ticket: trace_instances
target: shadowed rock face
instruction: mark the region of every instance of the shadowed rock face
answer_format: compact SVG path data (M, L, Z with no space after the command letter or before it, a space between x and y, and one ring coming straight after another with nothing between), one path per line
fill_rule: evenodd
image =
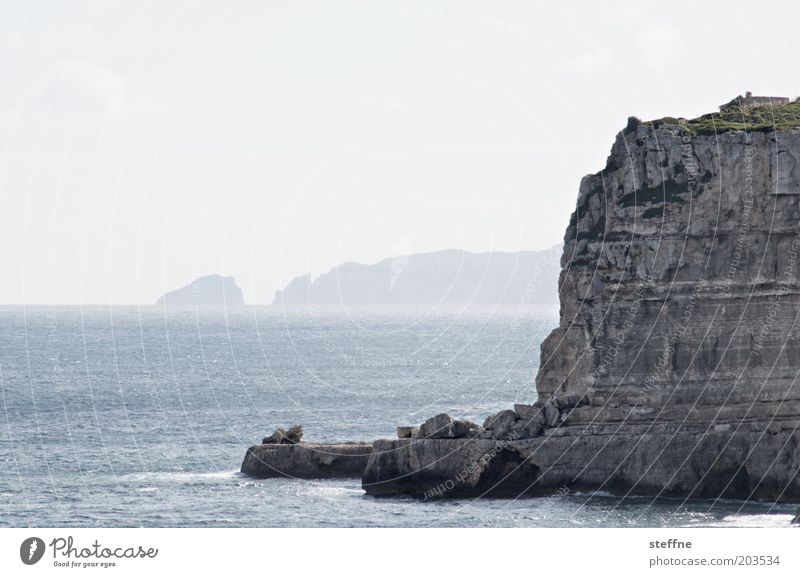
M795 384L800 371L800 285L797 278L800 250L800 131L708 134L691 134L681 122L640 123L634 119L617 137L604 171L582 179L576 209L566 231L560 283L560 324L543 343L536 390L545 428L540 437L514 441L500 456L516 468L490 482L493 469L484 464L458 482L453 480L462 469L482 460L480 439L379 441L364 473L364 489L373 495L410 494L423 497L450 479L452 486L444 496L480 495L495 483L509 483L496 494L552 494L562 488L636 494L800 501L800 387Z
M372 445L364 443L329 444L299 443L297 444L264 444L251 446L247 451L241 467L241 472L260 478L285 477L308 479L337 478L360 478L372 450Z
M797 441L789 431L766 434L749 430L733 435L728 431L701 432L699 426L692 430L665 432L665 426L644 435L646 428L641 425L625 429L619 434L597 434L594 430L568 426L560 427L538 438L500 443L478 439L377 441L362 478L362 485L367 494L379 496L407 495L427 500L444 498L554 496L573 491L600 490L622 495L643 495L671 497L752 499L790 501L800 499L800 486L792 480L800 454ZM758 449L746 456L753 446Z
M392 495L406 495L426 499L477 497L520 497L535 494L533 484L538 475L538 468L525 460L525 456L518 446L508 441L497 441L473 439L402 439L397 441L380 440L373 443L373 454L362 478L362 486L367 494L379 496Z
M158 299L157 305L204 305L235 306L244 304L243 291L237 286L233 277L223 277L219 275L208 275L197 279L190 284L174 291L168 292Z

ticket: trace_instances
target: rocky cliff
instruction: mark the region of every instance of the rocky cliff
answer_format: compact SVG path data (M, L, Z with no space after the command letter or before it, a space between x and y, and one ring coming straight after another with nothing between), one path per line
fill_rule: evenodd
M800 131L770 132L725 131L719 134L696 134L687 122L631 123L617 138L605 169L582 180L577 205L567 230L562 260L560 325L544 343L537 388L541 398L570 394L588 397L595 422L605 411L626 415L625 407L660 409L659 420L672 422L679 413L710 426L756 422L793 427L800 412L800 387L793 386L800 369L799 328L795 326L800 306L797 261L800 238Z
M564 489L600 489L617 493L800 501L800 384L796 383L800 369L800 285L797 274L800 245L800 114L797 102L775 110L780 126L762 123L748 130L748 113L764 118L765 111L725 111L734 118L709 116L691 121L668 119L646 123L632 119L616 138L605 168L581 181L576 207L566 231L560 279L560 324L542 344L536 416L506 411L493 420L506 419L513 438L502 441L489 420L476 438L378 441L364 474L365 491L380 495L406 493L425 498L443 486L450 497L497 493L497 484L511 483L503 493L548 494Z

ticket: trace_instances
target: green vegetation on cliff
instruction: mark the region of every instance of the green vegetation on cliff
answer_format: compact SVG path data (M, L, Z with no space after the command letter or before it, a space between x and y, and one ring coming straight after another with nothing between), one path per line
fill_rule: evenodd
M694 133L701 134L712 134L735 130L761 131L788 130L800 127L800 99L785 103L780 103L750 107L741 107L733 105L728 105L718 112L704 115L697 118L685 121L685 126ZM677 124L680 120L670 117L666 117L655 121L654 124Z

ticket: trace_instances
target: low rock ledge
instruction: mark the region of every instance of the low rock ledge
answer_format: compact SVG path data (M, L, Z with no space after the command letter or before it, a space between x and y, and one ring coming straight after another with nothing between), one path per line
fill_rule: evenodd
M372 450L372 445L368 443L344 443L338 444L306 443L284 444L269 443L252 446L248 448L241 466L241 472L258 478L270 478L281 477L305 479L360 478L366 466Z

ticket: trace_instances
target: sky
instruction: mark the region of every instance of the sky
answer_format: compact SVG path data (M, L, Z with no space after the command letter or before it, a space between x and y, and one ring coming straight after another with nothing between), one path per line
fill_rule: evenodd
M796 24L800 19L797 2L620 2L322 1L129 2L115 1L40 2L20 0L0 3L0 300L1 304L146 304L204 274L234 275L249 304L266 303L296 275L323 273L345 261L370 263L398 255L455 248L477 252L545 249L562 240L582 176L602 169L615 136L630 117L699 116L749 90L758 95L799 96Z

